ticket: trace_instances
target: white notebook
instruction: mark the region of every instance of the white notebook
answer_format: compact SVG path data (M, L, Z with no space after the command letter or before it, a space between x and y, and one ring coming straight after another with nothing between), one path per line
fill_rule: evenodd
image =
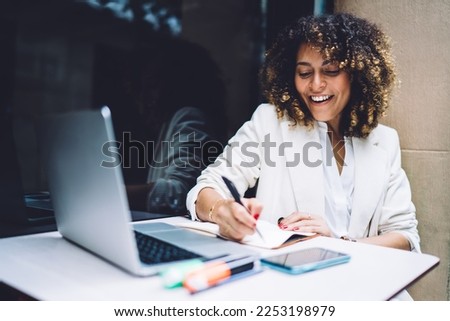
M262 233L263 239L256 232L252 235L248 235L240 242L244 244L269 249L276 249L301 241L308 240L318 235L314 233L307 233L288 231L281 230L277 225L260 219L257 223L258 230ZM178 222L174 224L177 226L199 231L225 238L225 237L219 234L219 226L216 224L208 222L190 221Z

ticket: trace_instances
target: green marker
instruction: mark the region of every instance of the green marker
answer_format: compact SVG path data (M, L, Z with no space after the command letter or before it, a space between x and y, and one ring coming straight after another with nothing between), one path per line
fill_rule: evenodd
M182 286L182 284L187 274L192 271L203 266L204 265L204 261L200 259L193 259L179 263L177 263L172 265L159 273L162 278L164 287L167 288L174 288Z

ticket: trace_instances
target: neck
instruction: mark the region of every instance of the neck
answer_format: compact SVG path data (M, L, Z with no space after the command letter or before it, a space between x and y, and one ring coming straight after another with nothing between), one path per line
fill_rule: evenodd
M328 133L331 143L334 155L338 169L340 175L342 173L342 169L344 164L345 154L345 143L343 139L343 135L340 133L339 128L339 123L330 121L331 122L327 122L328 129Z
M328 128L328 132L332 132L329 134L333 136L333 140L338 140L336 141L342 140L343 136L340 131L339 128L339 121L332 120L327 122L326 121Z

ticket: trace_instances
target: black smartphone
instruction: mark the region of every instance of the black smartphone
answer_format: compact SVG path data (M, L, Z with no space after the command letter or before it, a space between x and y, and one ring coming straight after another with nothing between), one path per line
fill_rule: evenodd
M274 269L292 274L299 274L316 270L339 264L345 263L350 260L350 255L335 251L317 247L313 248L305 249L289 253L277 255L261 259L262 264Z

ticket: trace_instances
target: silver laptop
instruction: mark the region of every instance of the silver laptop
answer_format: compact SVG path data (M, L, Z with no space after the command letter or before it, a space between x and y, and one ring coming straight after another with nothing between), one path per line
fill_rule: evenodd
M120 159L115 142L110 110L106 106L100 110L86 110L49 116L45 119L40 142L47 145L43 154L58 229L63 237L135 275L154 275L173 261L158 263L148 263L139 252L136 239L136 231L181 248L200 257L210 258L226 255L257 255L257 253L248 249L237 243L211 237L160 222L154 222L132 225L120 163L112 164ZM172 259L178 260L186 257Z

